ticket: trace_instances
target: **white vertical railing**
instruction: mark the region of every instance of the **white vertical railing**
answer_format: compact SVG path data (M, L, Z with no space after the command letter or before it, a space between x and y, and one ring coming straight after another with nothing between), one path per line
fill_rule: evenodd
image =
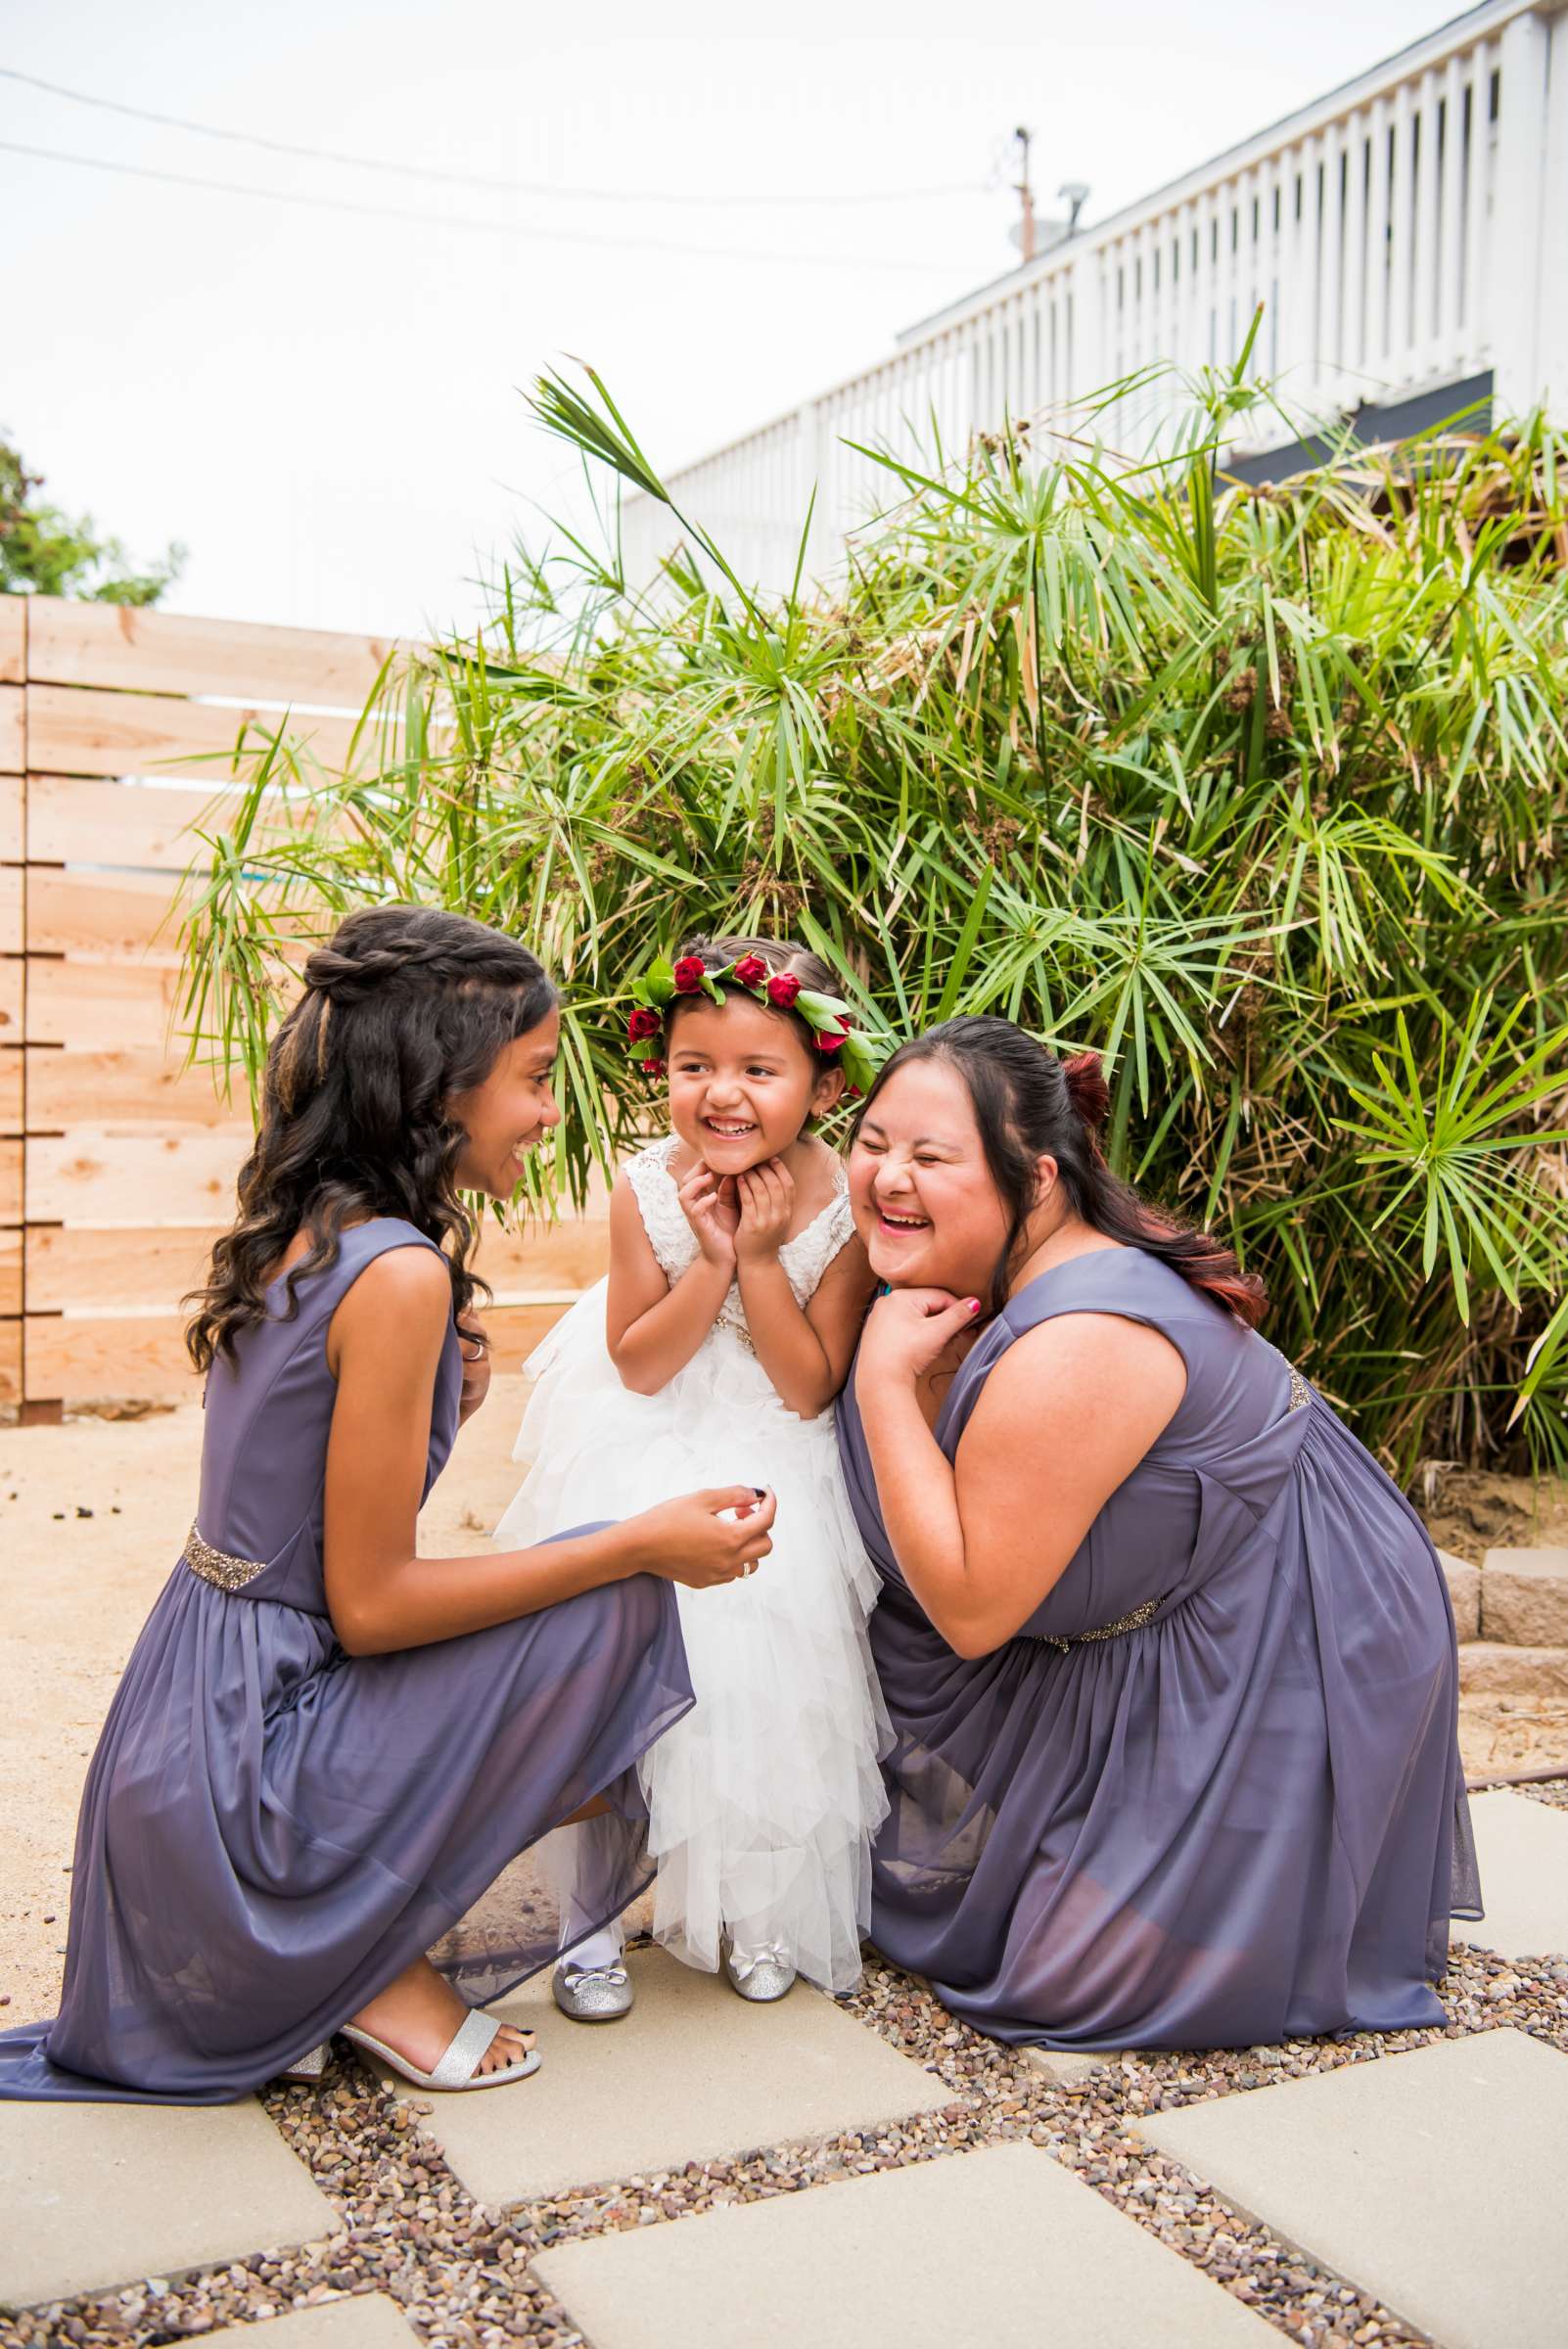
M1103 386L1164 361L1187 372L1233 363L1260 304L1265 316L1253 362L1304 424L1323 424L1361 403L1382 404L1492 370L1499 410L1515 412L1551 395L1568 410L1568 0L1488 0L1377 69L934 319L884 361L671 477L675 498L711 531L740 573L775 589L790 577L812 484L818 495L807 569L818 575L835 566L847 533L895 493L893 478L847 443L883 447L916 461L960 453L972 435L1025 415L1049 418ZM1180 400L1179 386L1164 385L1118 403L1099 426L1110 444L1141 450ZM628 501L623 522L628 576L646 579L679 531L665 509L643 498ZM1251 446L1279 442L1278 419L1262 414Z

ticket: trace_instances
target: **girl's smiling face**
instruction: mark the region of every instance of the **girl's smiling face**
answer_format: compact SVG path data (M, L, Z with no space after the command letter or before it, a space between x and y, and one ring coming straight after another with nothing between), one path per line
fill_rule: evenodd
M968 1088L951 1066L936 1058L912 1061L886 1080L863 1117L849 1159L849 1192L855 1224L876 1275L894 1287L937 1287L960 1295L986 1296L1008 1233L1008 1218L990 1171Z
M722 1008L703 994L682 1002L670 1012L669 1032L669 1101L671 1126L682 1142L717 1174L735 1175L786 1152L799 1138L809 1116L829 1110L842 1092L843 1073L824 1057L814 1054L791 1016L766 1008L746 993L726 990Z
M481 1082L451 1095L445 1105L447 1117L462 1128L466 1136L455 1167L456 1185L502 1201L511 1200L524 1174L524 1162L545 1131L560 1123L561 1114L550 1084L559 1041L559 1013L553 1007L542 1021L507 1044Z

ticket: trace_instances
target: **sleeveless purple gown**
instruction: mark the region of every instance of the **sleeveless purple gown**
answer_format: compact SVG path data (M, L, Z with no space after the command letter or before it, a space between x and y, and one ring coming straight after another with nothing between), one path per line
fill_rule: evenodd
M1478 1884L1456 1742L1457 1655L1448 1590L1421 1521L1382 1469L1273 1348L1202 1297L1158 1260L1131 1249L1087 1254L1035 1277L982 1333L954 1378L934 1432L950 1461L992 1366L1024 1333L1064 1313L1111 1313L1158 1328L1184 1357L1189 1383L1173 1422L1101 1511L1066 1571L1024 1630L992 1654L967 1661L948 1648L905 1585L886 1535L852 1380L837 1416L852 1503L884 1584L869 1635L897 1742L885 1765L893 1810L874 1849L872 1939L893 1961L927 1978L951 2011L997 2040L1073 2049L1238 2047L1302 2035L1441 2024L1432 1982L1445 1969L1450 1913L1478 1915ZM1147 1606L1148 1621L1110 1638L1085 1637Z
M637 1759L693 1703L672 1587L643 1574L483 1632L385 1655L349 1658L335 1639L321 1570L324 1478L335 1387L324 1345L332 1313L363 1267L389 1249L433 1243L400 1220L377 1219L344 1232L337 1264L299 1282L297 1317L282 1319L283 1283L273 1284L273 1318L241 1338L236 1368L220 1362L208 1377L198 1527L215 1561L193 1541L153 1608L115 1697L86 1781L77 1834L63 2005L57 2019L0 2035L0 2097L217 2103L252 2092L324 2039L425 1951L479 2004L555 1957L559 1918L539 1874L518 1857L591 1797L604 1794L613 1814L593 1839L599 1876L586 1898L604 1921L649 1880ZM451 1330L438 1369L425 1492L448 1457L457 1427L462 1359ZM194 1552L220 1581L192 1570Z

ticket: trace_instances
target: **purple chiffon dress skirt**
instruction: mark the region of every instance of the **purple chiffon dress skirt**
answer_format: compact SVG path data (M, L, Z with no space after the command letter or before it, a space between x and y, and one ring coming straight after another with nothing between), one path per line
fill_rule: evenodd
M345 1232L336 1264L300 1281L295 1315L275 1283L268 1318L208 1375L198 1521L130 1656L88 1773L76 1839L63 2002L58 2018L0 2035L0 2097L216 2104L254 2090L322 2042L421 1953L430 1952L472 2005L495 1996L556 1955L558 1911L530 1847L595 1795L611 1807L593 1845L596 1881L577 1896L606 1921L650 1879L637 1760L693 1703L672 1587L641 1574L491 1629L394 1653L349 1657L334 1635L322 1579L323 1488L335 1387L324 1350L330 1316L363 1267L389 1249L433 1245L408 1222L379 1218ZM434 1396L425 1491L446 1460L456 1432L462 1368L455 1332L448 1332Z
M992 1366L1044 1319L1071 1313L1117 1315L1155 1327L1183 1355L1189 1381L1175 1419L1102 1510L1062 1577L1019 1634L978 1660L956 1655L907 1589L888 1541L852 1382L837 1416L852 1504L884 1583L869 1635L897 1742L885 1765L892 1811L874 1848L872 1940L889 1958L925 1978L953 2013L999 2041L1072 2049L1240 2047L1293 2036L1438 2025L1450 1914L1479 1915L1479 1889L1456 1742L1457 1650L1448 1591L1428 1536L1408 1501L1305 1380L1268 1344L1143 1252L1112 1249L1066 1262L1030 1281L980 1335L945 1400L935 1437L950 1461Z

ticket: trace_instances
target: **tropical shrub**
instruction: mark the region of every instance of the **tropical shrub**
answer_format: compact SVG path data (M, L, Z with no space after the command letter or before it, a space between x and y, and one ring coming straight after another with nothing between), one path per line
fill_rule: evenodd
M1559 875L1568 781L1568 444L1538 418L1507 432L1446 432L1399 452L1347 451L1283 485L1251 488L1216 473L1240 377L1200 383L1175 451L1138 466L1077 438L1011 430L923 469L887 460L889 500L829 588L756 595L698 528L646 591L580 535L506 574L489 622L387 675L355 777L323 776L282 736L255 759L239 827L212 838L191 943L190 1022L222 1058L255 1067L293 941L369 896L452 904L530 938L567 984L564 1128L547 1177L573 1192L646 1127L657 1103L626 1050L616 999L631 975L688 927L793 932L837 961L861 1017L897 1036L959 1010L1003 1012L1061 1046L1101 1045L1112 1075L1111 1156L1156 1196L1225 1230L1273 1295L1268 1330L1402 1477L1428 1459L1568 1455L1567 925ZM649 497L668 493L596 378L584 398L555 378L535 395L541 422ZM279 786L310 791L309 820L285 835L267 825Z

